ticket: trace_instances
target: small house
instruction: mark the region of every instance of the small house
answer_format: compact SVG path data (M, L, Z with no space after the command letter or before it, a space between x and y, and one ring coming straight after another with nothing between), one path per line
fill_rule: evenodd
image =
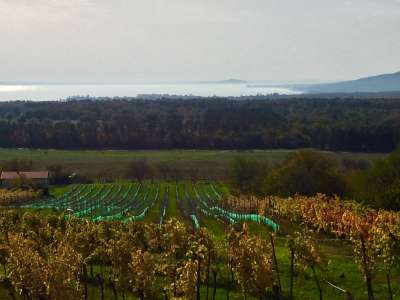
M26 184L29 184L35 187L47 188L49 183L49 171L42 171L20 172L4 172L3 170L0 177L1 187L5 188L9 188L14 186L18 182L22 182L26 181Z

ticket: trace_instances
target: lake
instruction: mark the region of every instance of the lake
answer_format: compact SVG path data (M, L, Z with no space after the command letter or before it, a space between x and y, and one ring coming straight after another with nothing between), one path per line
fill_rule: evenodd
M160 84L148 83L146 84L0 84L0 101L17 100L31 100L35 101L42 100L44 101L65 99L72 96L112 97L135 97L139 95L159 94L180 95L178 96L189 95L206 97L213 96L217 96L226 97L231 96L235 97L242 96L247 96L276 94L296 94L300 93L286 88L276 87L252 87L245 84L214 84L202 83Z

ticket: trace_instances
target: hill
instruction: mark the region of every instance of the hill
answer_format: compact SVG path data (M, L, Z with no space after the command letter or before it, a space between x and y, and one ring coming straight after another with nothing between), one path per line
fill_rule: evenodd
M369 93L374 92L400 91L400 72L395 73L379 75L348 81L337 82L333 83L319 84L304 86L299 89L305 89L306 92L315 93L346 93L365 92Z
M246 81L239 79L232 78L230 79L219 81L215 82L217 83L222 84L243 84L247 83Z
M230 79L223 80L211 81L204 81L196 82L194 83L205 84L246 84L247 82L247 81L239 79L234 78L230 78Z

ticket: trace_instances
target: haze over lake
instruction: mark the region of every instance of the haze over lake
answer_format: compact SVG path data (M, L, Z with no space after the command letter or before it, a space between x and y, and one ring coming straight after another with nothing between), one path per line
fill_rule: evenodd
M25 100L44 101L65 99L72 96L112 97L135 97L139 95L162 94L177 95L181 96L188 95L207 97L212 96L231 97L255 95L265 95L277 93L280 94L295 94L300 92L284 88L278 87L250 87L247 83L239 84L190 83L143 83L139 84L0 84L0 101L19 100Z

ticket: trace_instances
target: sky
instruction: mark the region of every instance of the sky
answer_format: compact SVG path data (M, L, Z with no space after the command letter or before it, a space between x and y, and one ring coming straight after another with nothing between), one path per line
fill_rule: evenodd
M87 81L122 82L218 80L232 78L256 81L340 80L357 78L370 75L400 71L400 0L139 0L0 0L0 81Z

